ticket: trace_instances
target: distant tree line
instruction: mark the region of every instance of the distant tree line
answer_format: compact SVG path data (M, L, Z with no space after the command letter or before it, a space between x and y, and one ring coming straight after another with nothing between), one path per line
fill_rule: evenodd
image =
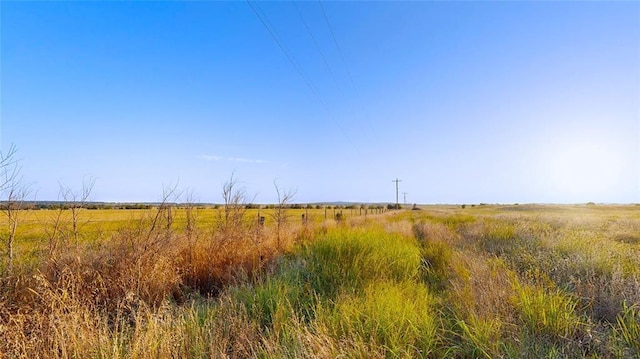
M71 202L46 202L28 201L23 204L22 209L37 210L57 210L61 209L66 210L75 207L91 210L108 209L150 209L155 207L155 204L143 203L101 203L89 202L81 205Z
M73 207L77 207L90 210L97 210L104 209L108 210L115 209L152 209L157 207L161 204L155 203L119 203L97 202L75 203L72 201L25 201L21 209L38 210L57 210L61 209L65 210ZM395 204L382 205L378 204L373 205L361 204L335 205L292 203L285 206L288 209L386 209L395 209ZM276 209L278 204L264 204L248 203L244 205L244 209ZM191 207L220 209L223 206L219 204L201 203L190 204ZM186 207L185 203L165 203L162 205L179 208ZM0 204L4 204L4 201L0 201Z

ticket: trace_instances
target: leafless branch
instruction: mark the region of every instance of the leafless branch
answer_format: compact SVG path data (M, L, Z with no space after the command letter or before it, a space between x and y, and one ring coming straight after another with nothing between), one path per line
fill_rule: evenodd
M281 249L281 230L286 226L288 219L288 215L287 211L289 203L295 198L296 191L291 189L287 190L282 189L278 184L277 179L273 181L276 192L278 203L276 207L274 212L272 213L272 217L276 223L277 247Z
M20 161L16 159L17 153L17 147L12 144L9 148L7 152L0 151L0 190L3 190L9 185L16 180L19 175L21 169L18 163Z
M84 177L81 190L79 191L75 191L62 183L59 183L60 189L60 195L65 203L65 206L70 210L71 214L72 235L76 246L78 245L79 239L79 226L78 221L80 213L85 206L89 199L95 183L95 178L91 177ZM58 218L60 218L59 214Z
M3 201L0 204L0 211L7 217L8 223L8 233L5 239L7 262L7 271L10 275L13 269L14 251L14 245L16 233L20 217L24 208L24 202L31 192L30 185L25 183L20 175L21 169L19 162L15 157L17 152L16 146L12 145L6 154L0 153L0 189Z
M173 220L173 216L171 206L171 202L175 201L180 195L178 191L178 182L174 186L167 186L163 185L163 192L162 199L157 209L156 213L152 222L150 230L147 237L150 238L158 226L159 226L162 219L165 219L165 224L167 231L170 231L172 224Z
M242 227L242 223L246 210L247 199L245 187L239 187L238 181L232 173L229 181L224 184L222 189L223 205L223 211L221 215L219 212L218 225L218 229L222 231L225 235L231 233L233 229L238 229Z

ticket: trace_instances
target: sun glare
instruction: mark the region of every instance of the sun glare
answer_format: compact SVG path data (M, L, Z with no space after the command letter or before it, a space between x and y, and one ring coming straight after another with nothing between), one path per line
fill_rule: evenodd
M623 174L624 166L621 156L617 155L614 147L609 144L603 139L585 137L581 138L569 138L550 147L547 157L546 172L550 187L555 191L561 192L574 198L582 198L586 199L595 198L608 193L615 189L619 184Z

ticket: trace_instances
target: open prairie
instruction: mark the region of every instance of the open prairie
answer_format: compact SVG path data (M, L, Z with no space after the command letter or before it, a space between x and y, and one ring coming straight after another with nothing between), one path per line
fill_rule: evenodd
M336 222L332 209L309 209L286 209L277 216L277 208L248 209L238 206L208 208L160 206L145 210L82 210L77 213L75 233L69 210L24 211L17 231L14 268L2 267L0 314L0 349L4 357L177 357L194 358L217 357L362 357L531 357L637 357L640 353L640 206L467 205L463 206L424 206L419 210L403 210L374 214L369 210L338 208L344 215ZM259 225L258 216L265 216L265 225Z
M0 1L0 358L640 358L640 1Z

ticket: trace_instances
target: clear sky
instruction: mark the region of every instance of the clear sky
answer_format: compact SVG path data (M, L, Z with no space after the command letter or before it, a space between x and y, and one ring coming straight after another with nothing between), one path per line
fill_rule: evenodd
M11 142L18 147L25 181L32 182L39 200L56 200L60 182L77 189L88 175L96 179L93 201L155 201L161 198L163 184L192 189L201 202L220 202L221 185L234 173L257 203L275 202L274 179L284 188L297 189L296 201L395 201L395 177L410 203L527 203L640 202L640 2L313 2L103 1L0 1L1 51L0 147L6 152Z

